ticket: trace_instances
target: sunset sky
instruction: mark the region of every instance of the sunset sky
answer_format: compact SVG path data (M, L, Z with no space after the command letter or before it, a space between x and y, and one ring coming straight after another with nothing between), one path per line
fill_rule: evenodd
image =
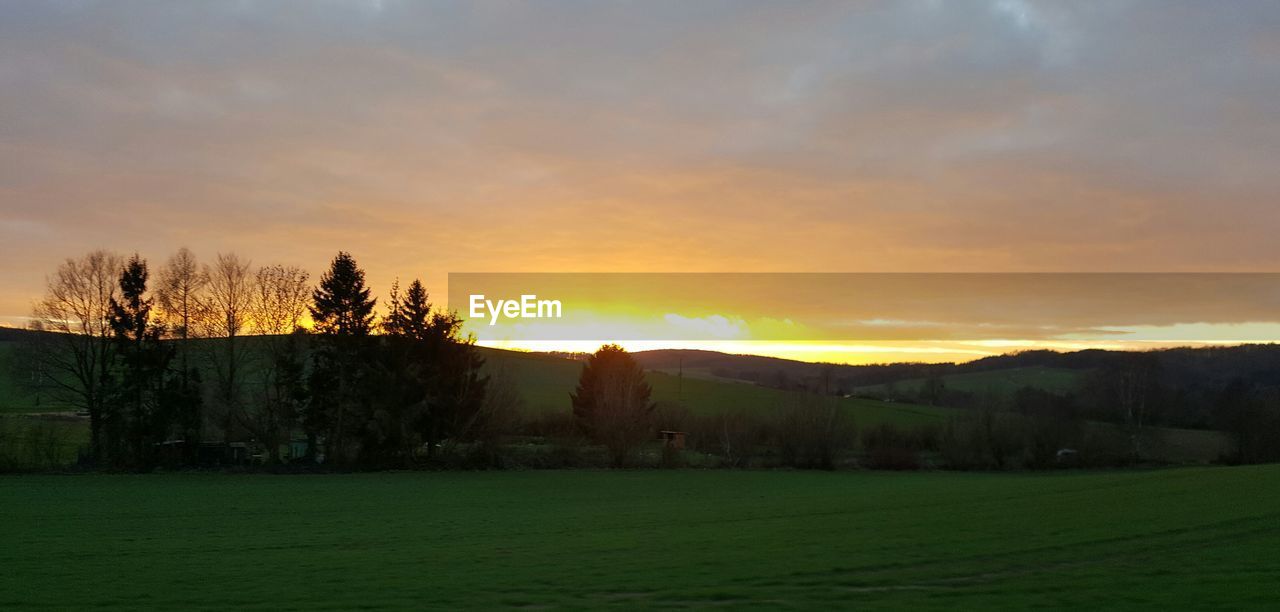
M449 272L1278 271L1280 256L1280 3L1175 1L609 2L32 2L0 1L0 322L19 326L60 260L100 247L160 260L184 245L206 260L232 250L255 262L303 265L317 276L338 249L348 250L367 269L374 292L384 296L393 278L422 277L441 302Z

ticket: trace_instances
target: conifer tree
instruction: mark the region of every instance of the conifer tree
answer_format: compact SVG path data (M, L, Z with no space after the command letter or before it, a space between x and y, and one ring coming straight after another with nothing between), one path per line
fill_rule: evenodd
M609 450L615 465L622 465L634 449L650 435L650 419L655 405L650 401L651 389L645 378L643 369L626 350L616 345L604 345L584 365L577 388L571 395L574 417L584 432L595 441L606 446Z
M110 301L110 323L120 365L107 431L113 440L114 460L118 463L131 463L138 467L147 467L153 464L153 443L161 441L166 429L165 407L161 405L163 395L164 379L173 351L161 343L164 326L152 320L152 300L146 296L148 275L146 262L135 254L126 264L119 280L120 296ZM125 440L130 443L127 451L122 447Z
M371 291L365 284L365 275L349 252L339 252L322 278L319 287L313 291L310 313L320 341L313 355L314 365L310 379L311 399L303 418L309 441L309 452L314 453L318 436L323 431L326 435L325 447L328 461L345 463L350 421L364 414L370 396L368 386L370 375L369 343L365 341L373 329L375 300L371 295Z

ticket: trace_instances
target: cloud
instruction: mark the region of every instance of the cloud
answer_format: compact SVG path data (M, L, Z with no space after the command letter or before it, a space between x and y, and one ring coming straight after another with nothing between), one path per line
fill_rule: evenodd
M7 3L0 8L0 208L3 212L0 314L19 315L60 258L100 246L161 257L184 243L205 255L235 249L258 261L288 261L319 269L338 248L353 250L382 290L393 276L436 275L452 270L1252 270L1275 268L1280 220L1272 211L1280 189L1272 167L1280 145L1280 8L1273 3L1125 2L865 2L431 3L429 2ZM32 227L50 228L53 237L35 238Z

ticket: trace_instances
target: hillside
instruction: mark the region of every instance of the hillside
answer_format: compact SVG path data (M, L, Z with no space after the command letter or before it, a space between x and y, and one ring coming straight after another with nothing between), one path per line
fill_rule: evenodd
M787 392L766 386L699 373L698 368L736 363L780 365L799 371L817 365L773 359L703 352L684 362L683 377L675 371L653 368L669 363L671 352L639 353L639 359L650 367L647 376L654 390L653 398L662 407L682 406L694 415L741 411L765 415L789 403ZM583 363L569 358L538 353L515 352L480 347L489 374L509 377L523 401L525 415L568 414L570 393L574 390ZM942 378L949 389L979 393L992 389L1003 394L1030 385L1056 392L1067 392L1082 373L1078 370L1030 366L948 374ZM71 408L51 401L48 392L37 394L19 382L23 374L20 340L25 332L6 334L0 342L0 414L62 412ZM921 425L945 425L950 417L965 413L964 409L857 398L832 398L851 413L856 424L863 429L886 423L909 427ZM1160 429L1158 455L1169 461L1207 462L1221 456L1227 442L1221 432L1170 428ZM904 380L893 385L897 392L910 397L923 378ZM857 388L857 392L875 395L885 390L884 384ZM251 349L257 339L249 337L244 346ZM60 423L58 427L71 427L76 423ZM1098 423L1094 427L1113 427Z
M574 390L582 367L581 362L549 355L482 348L490 373L506 372L515 382L526 404L525 411L534 414L569 410L569 393ZM685 405L691 412L704 414L735 410L768 411L785 405L787 393L781 390L736 382L717 381L650 370L647 377L654 390L653 399L660 403ZM906 404L893 404L872 400L847 398L838 400L852 412L860 425L887 422L906 425L922 423L941 423L954 412L950 409Z
M1063 394L1076 392L1084 371L1040 366L951 374L940 376L946 388L976 394L988 393L1003 396L1011 394L1024 387L1031 387L1054 393ZM854 391L858 395L883 396L900 395L917 396L925 381L922 377L890 383L857 387Z
M529 415L569 410L569 395L575 388L582 364L570 359L543 354L477 347L486 360L486 368L490 374L505 372L511 376ZM680 404L697 415L735 410L768 411L783 405L787 394L780 390L734 381L717 381L650 370L647 376L654 390L653 400L662 404ZM13 330L0 338L0 413L26 413L63 411L71 408L51 400L48 392L39 394L19 382L24 374L18 363L19 340L32 332ZM952 413L951 409L903 404L889 404L873 400L841 399L842 404L849 408L861 424L888 422L901 424L940 423ZM244 347L252 351L256 337L246 337ZM735 357L712 353L711 358ZM812 365L799 362L789 362L803 366Z

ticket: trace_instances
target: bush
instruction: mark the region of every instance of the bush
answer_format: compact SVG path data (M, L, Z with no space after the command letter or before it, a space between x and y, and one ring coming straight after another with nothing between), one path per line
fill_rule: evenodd
M874 469L897 470L915 470L921 467L920 452L929 440L917 431L902 429L888 423L884 423L865 431L862 436L862 445L864 452L864 466ZM937 443L935 438L932 442Z
M805 393L798 393L790 396L788 402L781 408L775 429L781 458L784 465L800 468L834 469L840 454L851 447L855 434L853 423L845 411L831 397Z
M734 411L690 418L686 425L688 447L701 452L717 456L725 467L748 467L759 453L759 447L765 443L769 435L767 424L760 418L742 411Z
M1026 450L1025 439L1025 429L1018 416L987 409L974 414L952 419L944 431L940 443L940 450L947 467L953 469L1007 469L1016 467L1024 462Z

